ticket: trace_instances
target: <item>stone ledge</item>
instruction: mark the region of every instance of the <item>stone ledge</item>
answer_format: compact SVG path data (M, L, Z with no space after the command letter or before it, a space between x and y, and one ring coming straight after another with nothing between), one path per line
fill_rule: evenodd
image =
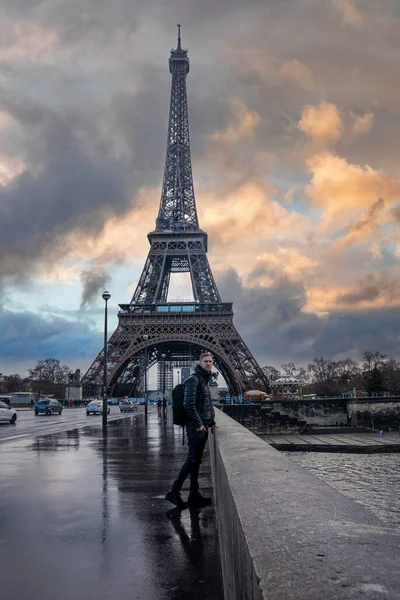
M211 439L211 455L225 594L226 600L315 600L352 600L356 598L381 599L400 599L400 536L371 513L281 454L232 419L218 411L217 421L221 428Z

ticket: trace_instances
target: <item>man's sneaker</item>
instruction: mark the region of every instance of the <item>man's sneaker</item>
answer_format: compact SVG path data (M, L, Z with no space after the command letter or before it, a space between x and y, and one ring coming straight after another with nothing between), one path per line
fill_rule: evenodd
M182 499L180 492L178 492L171 490L166 494L165 499L173 504L179 508L184 508L185 504Z
M194 493L190 493L188 498L188 502L189 506L193 506L202 507L211 505L212 502L211 498L207 498L203 496L200 492L196 492Z

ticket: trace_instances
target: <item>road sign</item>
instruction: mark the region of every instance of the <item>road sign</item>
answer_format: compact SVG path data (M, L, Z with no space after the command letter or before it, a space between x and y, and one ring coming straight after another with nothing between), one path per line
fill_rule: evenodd
M227 404L231 404L231 398L230 394L226 394L225 399L225 403Z

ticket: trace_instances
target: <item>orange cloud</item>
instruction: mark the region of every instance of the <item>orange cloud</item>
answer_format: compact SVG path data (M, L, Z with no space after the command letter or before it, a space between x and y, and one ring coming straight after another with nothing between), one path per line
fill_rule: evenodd
M317 145L322 147L336 143L340 138L342 134L342 124L340 115L338 110L334 104L326 103L322 103L318 106L307 106L303 111L302 116L298 124L300 130L310 136Z
M254 111L249 110L242 102L236 101L231 102L231 109L232 117L231 122L225 130L218 130L212 134L211 139L213 141L231 144L241 140L252 138L257 127L260 125L261 117Z
M0 185L5 186L9 184L14 178L24 170L25 166L23 160L18 157L11 157L4 155L0 153Z
M85 256L85 260L94 264L121 263L132 259L132 257L143 262L148 253L145 237L147 233L155 228L155 218L157 214L160 197L159 186L155 188L142 188L135 197L135 204L130 213L120 217L113 217L107 221L102 232L95 238L82 237L73 231L68 238L67 243L69 249L68 256L71 260L80 260Z
M253 76L266 81L271 85L277 86L283 83L292 83L307 91L313 90L315 86L313 74L311 68L307 65L294 58L286 58L271 54L266 54L259 49L252 46L244 48L240 48L224 43L222 46L222 50L234 67L240 76L251 79Z
M50 266L44 264L40 265L37 279L43 283L49 283L57 285L71 285L79 282L82 271L82 267L76 265L72 266L58 265L54 269L54 265Z
M337 283L333 284L330 282L319 281L317 285L309 285L306 289L306 304L304 308L304 312L323 314L337 308L337 297L347 292L349 287Z
M373 126L373 122L374 116L372 112L366 112L365 114L360 116L356 117L352 129L352 133L357 136L362 135L369 132Z
M7 35L2 35L0 46L0 61L14 63L19 63L27 61L36 61L40 59L50 51L59 40L57 30L45 27L41 24L33 22L19 22L9 26Z
M263 264L280 273L283 273L291 279L302 279L305 272L313 273L320 264L319 261L313 259L306 255L299 252L300 249L280 246L273 252L264 252L261 256L257 257L257 261L256 265Z
M4 129L8 127L10 125L15 123L14 119L13 118L7 111L1 110L0 111L0 129Z
M273 199L274 189L272 185L265 180L254 181L247 181L236 189L229 192L223 196L219 196L218 192L202 194L199 203L199 209L201 225L207 231L218 246L225 246L233 243L248 244L250 240L256 239L261 240L270 234L295 227L300 221L304 221L302 216L290 213L280 204Z
M356 7L354 1L350 0L332 0L332 4L333 6L341 16L343 24L348 25L355 27L359 27L362 22L362 15Z
M389 206L399 199L400 191L400 182L380 170L375 170L368 165L363 166L350 163L345 159L328 152L314 154L307 162L307 166L311 174L311 180L306 192L316 206L322 209L320 227L322 231L344 228L360 217L365 210L370 210L379 198L384 198L385 205Z

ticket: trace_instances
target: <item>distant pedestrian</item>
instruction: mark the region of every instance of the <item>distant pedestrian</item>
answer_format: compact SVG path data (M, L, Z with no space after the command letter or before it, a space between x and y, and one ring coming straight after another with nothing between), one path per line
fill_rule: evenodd
M167 406L167 399L165 395L165 393L162 399L162 403L164 415L166 414Z
M190 474L190 491L187 504L194 506L205 506L211 504L211 499L203 496L199 491L198 476L204 450L208 437L208 428L213 434L218 428L215 422L215 413L211 398L209 383L211 379L213 360L210 353L204 351L200 357L194 373L186 380L184 388L184 406L187 418L186 430L189 448L187 458L171 488L165 498L180 509L185 506L180 493L182 486Z
M380 429L379 435L381 436L379 437L383 437L384 433L383 434L383 429Z

